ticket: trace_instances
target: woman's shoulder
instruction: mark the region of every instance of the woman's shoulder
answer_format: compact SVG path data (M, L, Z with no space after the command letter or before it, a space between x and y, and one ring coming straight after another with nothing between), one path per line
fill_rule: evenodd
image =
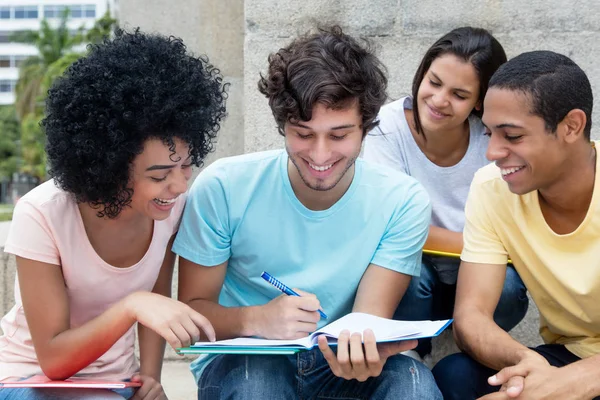
M412 110L412 101L410 97L404 97L391 102L383 106L378 114L379 131L384 134L395 134L401 136L410 135L410 131L408 127L408 123L406 117L405 110Z
M65 209L76 203L72 195L59 187L53 179L51 179L34 188L28 192L17 201L15 212L20 208L26 205L34 208L43 213L65 213Z

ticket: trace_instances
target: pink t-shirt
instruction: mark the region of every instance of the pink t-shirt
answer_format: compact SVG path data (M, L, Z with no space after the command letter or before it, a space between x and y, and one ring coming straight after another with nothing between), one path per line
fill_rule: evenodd
M88 240L77 204L72 195L60 189L50 180L35 188L20 199L16 207L4 251L21 257L61 266L69 298L71 328L77 327L101 314L113 304L135 291L151 291L157 279L169 240L177 230L185 202L185 194L179 197L169 217L162 221L155 221L152 241L144 257L135 265L125 268L112 267L99 257ZM15 305L0 322L4 335L0 337L0 379L25 377L41 373L22 305L18 281L15 281ZM135 332L132 326L108 351L76 375L85 377L107 379L127 379L140 369L134 354Z

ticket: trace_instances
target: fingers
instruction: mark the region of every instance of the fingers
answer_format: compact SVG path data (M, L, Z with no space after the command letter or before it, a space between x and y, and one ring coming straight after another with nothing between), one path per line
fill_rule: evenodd
M381 343L378 346L381 358L385 360L391 356L395 355L399 353L413 349L417 346L418 342L417 340L402 340L404 341Z
M498 386L508 382L509 379L515 376L520 376L525 377L528 373L527 369L521 364L515 364L517 365L506 367L504 368L494 375L488 378L488 383L493 386Z
M193 311L190 316L195 325L203 331L206 335L209 341L216 341L216 334L214 328L208 319L199 313ZM199 331L198 336L197 342L199 339Z
M341 378L343 374L335 354L331 349L327 342L326 336L318 336L318 346L334 375ZM339 347L338 350L339 353Z
M377 348L376 340L375 336L372 330L369 329L364 332L363 336L365 356L366 362L370 369L378 368L381 364L381 359L378 347ZM378 375L382 371L379 371Z
M146 376L135 375L131 380L132 381L142 382L142 386L138 389L132 398L132 400L145 400L166 399L163 388L161 383L150 377Z
M510 398L515 398L519 396L522 392L524 388L524 380L525 378L520 376L516 376L511 378L510 378L506 385L507 386L506 393Z
M363 350L363 335L360 333L353 333L350 337L350 367L352 371L352 376L360 382L364 382L371 376L369 367L366 362L365 358L365 354ZM375 369L377 367L374 365Z
M296 307L302 310L316 313L317 317L319 317L318 311L321 307L318 299L314 296L307 297L301 296L302 297L289 296L292 302L296 303Z

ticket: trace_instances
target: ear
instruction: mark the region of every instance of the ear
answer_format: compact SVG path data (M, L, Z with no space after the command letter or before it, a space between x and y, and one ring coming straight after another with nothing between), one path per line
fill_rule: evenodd
M587 118L585 112L580 109L573 109L567 114L559 124L560 130L561 131L565 141L568 143L572 143L584 136L584 130L587 122Z
M475 110L480 111L481 111L482 107L482 103L480 99L476 104L474 108Z

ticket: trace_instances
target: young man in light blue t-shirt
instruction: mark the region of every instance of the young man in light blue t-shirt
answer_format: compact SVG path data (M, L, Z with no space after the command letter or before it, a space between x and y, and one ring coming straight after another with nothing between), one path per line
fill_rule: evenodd
M365 134L377 124L373 121L385 99L387 80L379 59L338 28L299 38L269 58L269 72L259 80L259 89L268 99L280 133L285 137L285 150L268 151L219 160L202 172L192 186L179 232L173 248L179 256L179 298L207 317L214 326L218 339L252 336L274 339L296 339L353 311L391 318L412 276L419 276L422 246L426 238L431 215L428 195L416 180L394 170L357 160ZM395 399L442 399L429 370L422 364L398 353L415 347L416 341L376 345L372 331L343 333L335 349L320 339L318 348L295 355L219 355L196 360L191 366L199 385L198 399L290 399L294 398ZM291 287L298 288L302 297L282 295L259 276L264 270ZM319 310L326 312L328 319L320 319Z

